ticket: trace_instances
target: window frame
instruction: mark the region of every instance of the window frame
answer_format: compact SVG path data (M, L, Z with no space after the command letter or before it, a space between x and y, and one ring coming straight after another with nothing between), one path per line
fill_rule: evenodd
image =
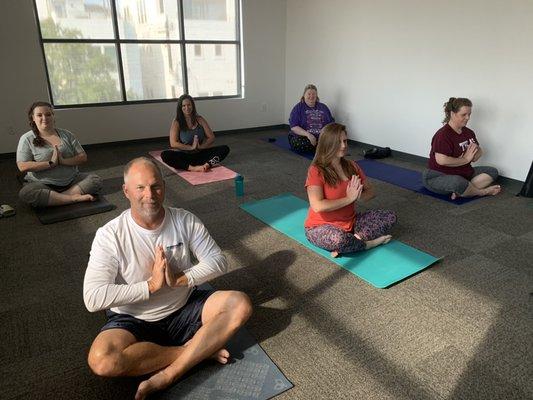
M42 57L46 74L47 86L50 103L57 109L112 106L176 102L178 98L164 99L136 100L127 100L123 65L121 44L168 44L180 46L181 62L181 70L183 85L183 94L189 94L189 86L187 68L186 46L190 44L208 44L219 45L230 44L236 46L236 60L237 94L233 95L195 97L195 100L213 100L243 98L242 81L242 64L243 60L241 38L241 0L235 0L235 40L186 40L185 35L185 20L183 10L183 0L176 0L178 7L178 16L180 35L180 40L147 39L143 40L119 38L119 32L116 0L110 0L114 39L43 39L37 5L37 0L33 0L34 15L37 26ZM118 68L119 87L122 101L109 102L55 105L45 51L45 43L75 43L98 44L113 44L115 48Z

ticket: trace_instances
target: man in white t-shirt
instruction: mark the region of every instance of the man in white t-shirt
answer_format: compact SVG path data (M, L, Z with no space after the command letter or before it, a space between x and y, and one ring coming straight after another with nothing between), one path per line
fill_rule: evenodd
M130 161L125 168L123 190L132 207L98 230L93 242L83 288L84 299L87 309L92 312L106 310L108 320L92 344L88 358L89 367L98 375L107 377L144 375L159 371L139 385L135 399L144 399L149 393L169 386L195 365L210 356L225 365L230 355L223 347L228 340L250 317L252 310L249 298L243 292L200 290L195 287L226 272L227 260L200 220L188 211L164 206L165 184L158 166L150 159L142 157Z

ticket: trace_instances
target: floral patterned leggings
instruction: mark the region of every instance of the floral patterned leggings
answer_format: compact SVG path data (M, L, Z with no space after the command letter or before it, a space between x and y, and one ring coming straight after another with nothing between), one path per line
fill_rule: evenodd
M396 214L392 211L386 210L370 210L365 212L356 214L356 222L354 228L354 233L345 231L335 226L327 224L311 228L306 228L305 232L307 238L312 244L329 251L336 251L340 253L349 253L364 250L366 241L375 239L388 233L397 220ZM361 239L354 236L355 232Z
M314 153L316 149L315 146L313 146L308 138L303 136L297 135L293 133L289 133L288 138L289 144L292 150L297 152L304 153Z

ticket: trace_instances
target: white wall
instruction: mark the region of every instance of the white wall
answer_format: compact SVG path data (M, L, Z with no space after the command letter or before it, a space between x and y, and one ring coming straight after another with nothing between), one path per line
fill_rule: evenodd
M280 124L284 120L286 0L243 0L243 34L245 94L245 99L206 100L197 102L197 110L207 119L214 130L226 130ZM45 72L31 0L8 0L2 2L2 23L0 27L0 46L2 57L0 79L2 92L0 103L0 153L14 152L21 134L29 130L26 111L32 102L38 100L48 100ZM98 107L56 110L57 125L71 130L83 144L87 144L165 136L168 132L171 120L175 114L175 102L137 105Z
M320 99L330 106L337 120L348 125L350 138L422 156L428 157L431 136L441 126L443 102L450 97L469 97L474 103L473 115L469 125L476 133L485 152L482 162L497 167L504 176L524 180L533 157L533 0L472 0L468 1L414 0L287 0L286 91L286 120L293 104L297 102L306 83L312 82L318 85Z

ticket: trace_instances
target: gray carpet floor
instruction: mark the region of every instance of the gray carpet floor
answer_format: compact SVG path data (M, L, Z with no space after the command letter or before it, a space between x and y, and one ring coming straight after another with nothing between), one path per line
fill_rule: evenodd
M254 314L247 327L295 387L277 398L288 399L533 399L533 200L514 196L520 188L509 183L501 195L459 206L373 180L378 196L360 209L385 208L398 212L398 222L393 237L443 259L438 264L386 290L375 289L351 274L267 226L238 208L239 203L289 192L306 199L304 184L309 161L260 140L283 131L271 131L221 135L216 142L231 146L231 152L224 164L245 176L245 197L236 198L232 180L194 187L168 170L163 170L167 186L166 205L187 208L201 218L230 261L230 273L212 282L215 288L244 290L254 301ZM0 330L0 399L113 399L132 398L138 379L103 379L92 375L86 363L87 350L105 319L103 312L90 314L82 303L82 283L90 248L96 229L129 207L121 191L123 165L132 158L166 146L166 141L89 147L89 163L82 169L95 171L105 179L105 196L118 207L111 212L49 225L40 225L32 211L17 200L16 166L13 159L0 159L1 202L17 206L17 216L0 220L1 251ZM423 169L423 165L398 156L383 161L414 169ZM360 158L361 149L351 145L352 158Z

